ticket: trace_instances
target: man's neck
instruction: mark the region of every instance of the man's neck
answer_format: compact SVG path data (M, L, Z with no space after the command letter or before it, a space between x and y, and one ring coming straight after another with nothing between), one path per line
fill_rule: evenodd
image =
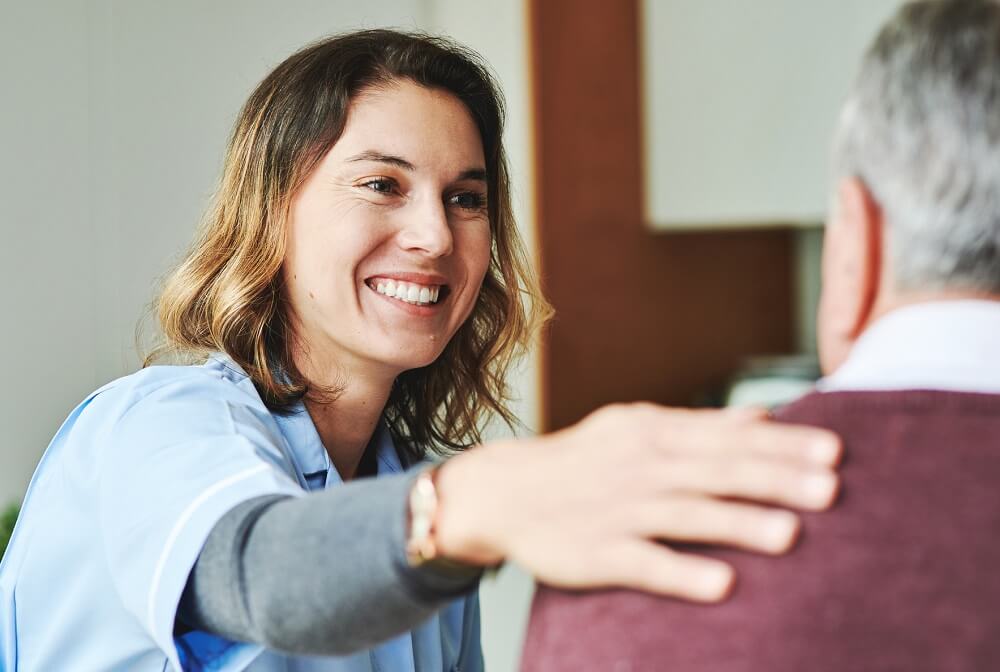
M950 301L975 300L994 301L1000 302L1000 294L955 289L912 291L901 291L892 289L879 292L878 299L866 323L866 328L885 315L901 308L927 303Z

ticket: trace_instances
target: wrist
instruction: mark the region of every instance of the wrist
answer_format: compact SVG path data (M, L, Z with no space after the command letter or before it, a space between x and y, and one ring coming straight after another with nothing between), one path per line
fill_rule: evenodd
M406 546L405 550L408 563L412 566L421 566L437 558L438 554L436 535L436 522L438 503L436 480L439 466L434 466L420 471L410 488L408 495L408 517Z
M510 505L505 500L503 484L507 477L503 474L502 461L497 455L514 446L493 444L478 447L448 460L440 466L435 480L438 494L438 510L435 522L438 553L455 561L482 566L494 566L504 562L506 554L505 531L509 523Z

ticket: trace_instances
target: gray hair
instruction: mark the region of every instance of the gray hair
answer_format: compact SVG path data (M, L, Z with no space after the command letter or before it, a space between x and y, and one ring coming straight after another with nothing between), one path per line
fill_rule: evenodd
M902 290L956 289L1000 293L1000 4L995 0L921 0L904 5L881 31L867 53L842 113L834 145L834 171L839 177L856 176L864 182L882 208L887 224L887 244L897 287Z

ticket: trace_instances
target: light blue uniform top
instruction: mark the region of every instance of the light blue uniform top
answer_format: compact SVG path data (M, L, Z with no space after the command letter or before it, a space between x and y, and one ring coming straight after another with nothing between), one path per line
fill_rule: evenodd
M152 367L115 381L94 393L72 412L44 454L30 485L14 535L0 567L0 672L123 670L227 670L329 672L376 672L449 670L476 671L481 664L477 593L452 603L417 628L371 650L346 657L295 657L197 632L175 639L173 632L175 614L186 580L211 529L226 512L247 499L276 493L296 496L342 483L306 411L279 417L266 408L248 377L229 358L213 357L205 365ZM389 432L383 427L376 437L378 477L403 471Z

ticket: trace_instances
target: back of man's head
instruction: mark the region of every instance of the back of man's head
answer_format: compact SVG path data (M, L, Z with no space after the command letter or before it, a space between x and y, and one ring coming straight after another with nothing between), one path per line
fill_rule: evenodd
M905 5L883 29L865 56L856 84L845 107L835 149L837 172L862 178L884 210L894 281L901 290L921 290L953 287L1000 293L1000 3L990 0L925 0Z
M837 189L828 226L819 330L825 370L834 370L863 329L881 314L918 296L967 294L1000 297L1000 0L920 0L904 5L883 28L866 54L843 110L834 143L834 170Z

